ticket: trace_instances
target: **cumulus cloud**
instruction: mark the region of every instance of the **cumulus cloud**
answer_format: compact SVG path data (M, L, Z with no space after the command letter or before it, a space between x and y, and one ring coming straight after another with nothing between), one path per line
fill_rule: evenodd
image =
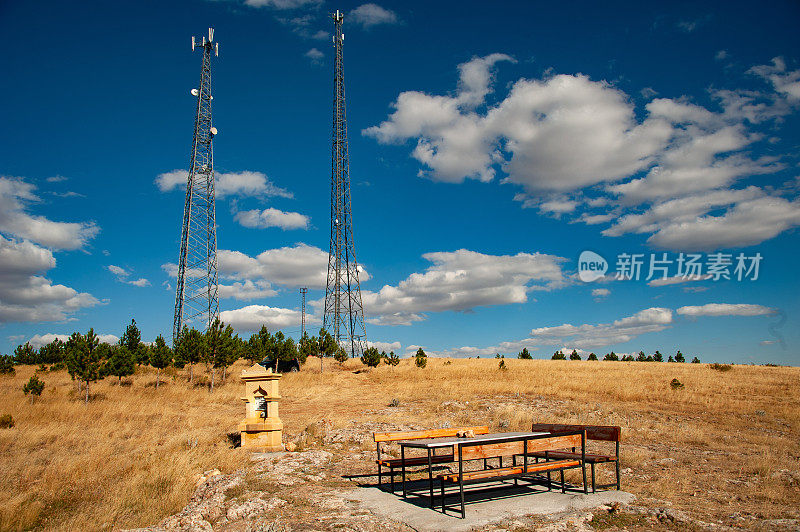
M367 347L374 347L380 351L384 351L388 353L393 351L398 353L402 348L402 344L398 341L393 342L371 341L366 341Z
M56 267L56 261L51 251L27 241L7 239L0 235L0 323L21 322L65 321L80 309L94 306L100 303L95 297L88 293L81 293L69 287L53 283L41 274Z
M45 334L36 334L27 341L31 346L37 349L58 339L65 343L69 339L70 335L68 334L61 334L47 333ZM117 344L120 338L112 334L97 334L100 343L105 343L111 345Z
M219 268L220 274L226 277L239 280L262 280L278 285L295 287L300 286L306 286L310 288L325 288L327 279L328 253L319 248L301 243L295 245L274 249L266 250L255 257L250 256L238 251L222 250L218 251ZM369 279L368 273L362 269L359 275L361 282Z
M755 304L739 304L717 303L710 303L699 306L686 306L678 308L676 312L681 315L693 317L702 316L752 316L771 315L776 313L776 309L771 308Z
M563 258L544 254L488 255L463 249L452 252L433 252L422 256L433 264L423 273L414 273L396 286L385 285L378 292L362 291L363 308L366 314L377 318L375 324L409 324L420 319L421 312L466 311L481 306L498 305L527 302L530 290L551 290L565 285L566 281L561 268Z
M292 193L273 184L266 175L260 172L244 171L231 173L215 173L215 194L218 199L228 196L281 197L289 198L293 197ZM161 192L168 192L178 188L184 191L188 178L188 170L174 170L173 171L160 174L156 178L155 183Z
M368 3L360 6L353 10L350 15L355 23L367 28L383 24L395 24L399 21L397 15L392 11L373 3Z
M595 288L597 289L592 289L591 294L597 302L609 296L611 292L610 289L604 288Z
M362 131L382 144L415 142L411 155L421 163L420 176L457 184L469 178L489 182L501 171L505 182L519 185L524 189L514 197L526 208L535 207L544 215L595 225L618 221L602 233L609 237L634 232L648 235L650 245L670 249L707 250L756 244L797 226L798 201L786 197L790 189L731 188L739 180L781 171L787 166L777 157L752 158L749 150L765 136L750 131L752 124L779 119L793 110L800 101L800 71L789 71L781 58L774 58L771 64L754 67L748 72L770 84L771 91L711 90L709 95L719 103L720 111L712 111L683 98L656 98L647 103L642 113L637 113L632 98L607 82L592 80L583 75L549 75L542 79L518 79L496 104L490 101L496 64L512 59L497 53L459 65L459 81L455 95L433 95L411 90L399 94L386 121ZM696 197L709 198L719 203L712 207L701 206ZM663 215L677 208L680 220ZM586 191L604 196L583 200Z
M302 313L296 310L258 305L252 305L237 309L220 312L220 319L238 331L254 332L258 330L265 325L269 330L279 330L294 327L300 327L302 319ZM307 325L320 322L312 316L306 315Z
M123 283L138 287L145 287L150 286L150 282L145 278L141 278L133 280L128 279L132 272L116 265L108 265L106 268L115 275L117 281Z
M251 281L253 280L247 280L243 282L235 282L230 285L219 284L219 299L232 298L238 300L248 301L254 299L258 299L270 297L277 295L277 291L273 289L267 281L261 280Z
M706 274L704 275L679 275L668 277L657 278L650 281L647 284L654 287L665 286L705 280L709 279L713 276Z
M608 324L584 324L576 326L571 324L531 329L530 335L533 340L546 345L569 344L582 349L598 348L627 342L643 334L662 331L671 326L673 320L672 309L653 307L638 312L634 315L616 320Z
M42 200L35 194L36 186L26 182L21 178L0 176L0 233L28 240L53 249L72 250L83 248L93 238L97 235L100 229L92 222L70 223L52 221L43 216L30 215L27 211L31 205Z
M245 0L244 4L251 7L257 8L266 7L278 10L289 10L303 7L316 6L322 4L322 0Z
M324 57L324 53L316 48L312 48L303 55L314 63L320 63Z
M296 212L287 212L272 208L268 208L262 211L257 209L237 212L234 218L240 225L250 228L262 228L277 227L284 230L293 229L308 229L309 221L309 217Z

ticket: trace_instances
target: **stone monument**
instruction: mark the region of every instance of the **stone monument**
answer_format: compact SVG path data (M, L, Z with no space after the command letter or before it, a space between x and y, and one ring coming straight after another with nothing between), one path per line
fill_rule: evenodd
M239 425L241 436L241 447L260 452L276 452L285 450L282 443L282 432L283 424L279 417L278 402L280 398L279 389L279 381L282 375L278 373L273 373L271 368L265 368L258 363L242 372L241 378L245 383L245 396L241 398L245 403L246 409L246 417Z

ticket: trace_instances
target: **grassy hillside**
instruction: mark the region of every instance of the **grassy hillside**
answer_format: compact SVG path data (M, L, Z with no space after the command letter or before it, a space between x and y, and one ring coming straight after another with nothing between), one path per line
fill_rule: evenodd
M761 518L800 517L793 508L800 508L800 368L739 366L723 373L703 364L541 361L505 360L508 370L499 371L496 359L449 360L430 359L425 369L417 369L411 360L366 371L357 360L342 366L326 361L326 372L319 373L319 359L309 359L302 372L283 376L281 414L287 435L297 434L313 422L327 417L339 428L358 423L412 424L427 427L461 424L489 424L496 430L524 430L533 420L623 425L623 468L632 468L623 479L623 489L636 493L643 502L656 498L707 520ZM229 440L244 412L239 374L246 365L241 361L234 366L226 382L211 394L201 385L189 385L184 370L168 372L159 390L155 390L155 372L142 367L120 387L113 377L92 385L88 407L65 371L39 373L47 388L32 404L21 388L36 368L18 367L14 376L0 376L0 415L12 414L16 426L0 430L0 529L96 529L145 526L179 510L192 495L196 474L213 467L228 472L248 465L248 453L233 448ZM685 387L674 390L668 384L676 377ZM400 408L386 407L395 398Z

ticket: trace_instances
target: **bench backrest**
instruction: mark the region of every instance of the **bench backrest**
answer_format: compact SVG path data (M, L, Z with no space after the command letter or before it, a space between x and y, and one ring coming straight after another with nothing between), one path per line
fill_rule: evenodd
M423 430L415 431L395 432L373 433L374 441L378 443L383 442L406 440L434 438L456 437L459 432L471 431L476 435L489 433L489 426L475 426L473 427L465 427Z
M582 447L582 433L575 434L531 437L524 440L490 444L480 444L464 443L459 445L462 460L470 460L505 456L522 455L527 449L527 453L555 450L576 447Z
M597 440L604 441L619 442L621 438L621 427L617 426L581 425L559 424L537 423L533 423L531 431L536 432L540 431L554 433L569 431L582 430L586 431L586 438L589 440Z

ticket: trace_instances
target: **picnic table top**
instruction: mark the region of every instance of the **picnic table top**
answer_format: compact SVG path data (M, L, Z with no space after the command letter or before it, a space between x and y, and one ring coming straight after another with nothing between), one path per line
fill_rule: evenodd
M452 446L460 443L471 442L478 442L499 443L510 440L522 438L529 436L532 437L550 434L549 432L506 432L504 433L498 433L482 434L471 437L457 437L433 438L410 440L401 440L397 442L401 447L408 447L429 449Z

